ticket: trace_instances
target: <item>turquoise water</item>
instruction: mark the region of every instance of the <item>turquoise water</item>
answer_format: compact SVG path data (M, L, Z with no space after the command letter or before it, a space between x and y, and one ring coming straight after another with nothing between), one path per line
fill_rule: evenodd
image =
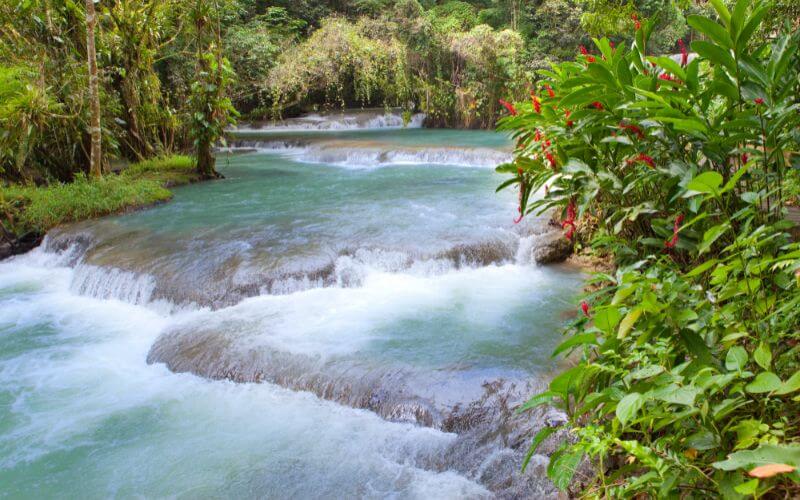
M477 464L460 464L453 451L464 438L440 426L407 418L409 401L443 415L482 396L484 383L499 379L543 383L553 366L550 356L564 310L571 310L581 275L567 268L539 268L518 257L518 248L527 237L526 228L514 225L515 193L493 194L500 178L488 167L457 164L471 148L506 149L507 139L490 133L418 130L325 133L326 148L358 149L353 140L390 153L398 147L458 149L450 165L390 161L352 165L309 161L302 149L231 155L219 161L225 180L178 188L174 201L151 209L64 228L50 235L45 247L0 264L0 497L25 498L177 497L184 498L487 498L499 493L487 478L504 444L471 447ZM205 378L230 378L256 369L264 383L240 383ZM155 345L166 346L164 357L146 362ZM553 494L542 478L538 497ZM160 361L183 366L177 374ZM364 390L369 402L356 398Z

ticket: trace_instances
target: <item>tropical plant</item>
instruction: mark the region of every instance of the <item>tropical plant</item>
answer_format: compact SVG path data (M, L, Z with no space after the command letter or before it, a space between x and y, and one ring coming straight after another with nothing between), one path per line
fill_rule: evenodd
M769 4L739 0L730 11L720 0L711 0L718 18L690 16L687 23L701 35L679 58L651 55L650 37L656 23L638 19L631 49L616 47L607 39L595 39L595 49L546 71L530 102L507 106L513 115L503 120L500 128L513 131L518 143L514 162L498 168L513 176L501 186L519 186L521 216L555 209L562 214L567 237L591 243L594 249L612 254L617 271L595 276L596 291L588 295L556 354L581 353L575 365L552 380L549 390L531 399L522 410L547 403L562 409L569 418L564 426L572 434L550 458L549 474L559 488L567 488L579 463L588 459L598 475L586 485L585 494L614 498L622 496L683 497L797 496L800 472L800 245L788 238L785 202L794 195L786 178L796 176L800 89L799 33L783 34L764 44L753 37L769 11ZM557 428L546 428L535 437L528 457Z

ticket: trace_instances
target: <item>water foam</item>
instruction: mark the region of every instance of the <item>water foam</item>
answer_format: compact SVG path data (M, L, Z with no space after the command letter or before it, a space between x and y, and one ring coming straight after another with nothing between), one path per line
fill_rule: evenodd
M412 128L422 128L426 115L422 113L412 114L407 124L401 113L393 112L382 113L378 111L349 111L347 112L322 114L314 113L297 118L291 118L277 122L271 122L260 125L241 125L230 130L236 134L283 132L334 131L391 129Z

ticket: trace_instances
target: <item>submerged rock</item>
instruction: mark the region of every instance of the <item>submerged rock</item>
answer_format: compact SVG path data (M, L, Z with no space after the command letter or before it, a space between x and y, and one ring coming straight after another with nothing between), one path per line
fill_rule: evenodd
M427 457L424 466L437 471L453 470L481 483L500 498L555 498L558 492L546 477L546 455L552 452L559 441L553 437L544 444L540 455L534 457L526 473L521 473L521 465L532 438L542 427L559 423L564 417L553 409L542 407L520 415L516 410L529 396L542 390L543 383L523 379L513 380L502 378L486 380L469 390L464 390L464 373L456 371L418 372L401 365L370 364L351 357L321 357L281 351L235 333L246 330L246 325L232 324L228 321L224 325L211 322L205 326L188 325L170 330L161 335L150 349L147 363L164 363L173 372L186 372L212 379L223 379L241 383L269 382L293 390L308 391L322 398L355 408L370 410L388 421L409 422L459 435L442 456Z

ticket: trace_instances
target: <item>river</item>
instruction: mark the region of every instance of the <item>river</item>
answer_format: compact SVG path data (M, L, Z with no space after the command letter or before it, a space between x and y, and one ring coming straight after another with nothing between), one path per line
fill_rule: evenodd
M530 259L530 242L547 222L539 219L516 224L516 192L494 192L502 177L491 168L510 155L510 141L497 133L395 128L398 120L332 123L322 119L276 130L239 130L235 154L221 155L217 166L226 179L178 188L173 201L143 211L66 226L50 233L40 248L0 263L0 496L30 498L178 497L183 498L432 498L553 497L556 492L544 476L546 457L537 455L524 476L518 467L534 431L563 417L550 409L517 416L513 407L543 387L557 365L550 355L582 281L580 272L565 266L536 266Z

